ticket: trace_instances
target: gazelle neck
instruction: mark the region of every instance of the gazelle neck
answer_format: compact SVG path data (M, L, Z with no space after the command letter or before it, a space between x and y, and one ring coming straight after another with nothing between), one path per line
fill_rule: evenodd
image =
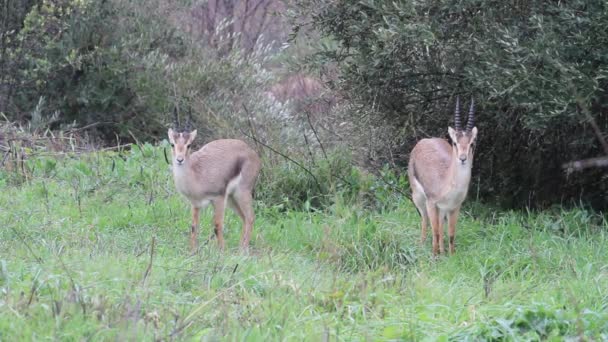
M174 160L172 164L172 172L175 179L175 180L187 178L190 174L192 170L191 171L191 166L189 158L186 158L183 162L182 164L179 164Z
M187 157L181 165L179 165L174 161L172 165L172 171L175 185L178 191L184 195L188 196L191 192L192 178L193 180L192 173L190 162Z
M448 172L448 177L450 184L450 188L468 188L470 182L472 165L473 161L473 155L469 156L464 164L461 161L458 157L456 149L453 146L452 151L452 156L450 166Z

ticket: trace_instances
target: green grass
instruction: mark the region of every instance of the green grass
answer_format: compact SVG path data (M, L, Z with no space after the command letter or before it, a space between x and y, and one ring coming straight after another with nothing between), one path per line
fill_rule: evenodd
M423 247L418 246L419 218L409 199L393 199L389 210L368 210L339 201L325 211L281 211L280 206L259 199L256 204L257 218L250 255L241 255L237 249L241 224L232 212L226 218L227 251L218 253L214 240L205 243L211 231L209 210L202 219L201 250L193 256L188 252L189 206L175 191L161 150L147 145L123 155L104 153L63 159L39 158L28 161L32 173L27 180L5 170L0 172L0 340L286 340L440 340L561 340L568 338L608 339L608 225L603 217L582 209L536 213L500 212L469 202L462 214L457 233L457 255L432 259L430 241Z

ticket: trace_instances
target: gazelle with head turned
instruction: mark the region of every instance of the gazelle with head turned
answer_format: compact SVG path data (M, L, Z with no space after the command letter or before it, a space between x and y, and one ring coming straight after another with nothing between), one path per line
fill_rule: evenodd
M448 132L451 140L451 144L444 139L437 138L423 139L418 142L411 152L409 162L408 171L413 201L421 215L421 244L426 240L426 231L429 223L432 229L432 238L433 254L444 253L443 232L443 223L446 218L448 224L449 246L450 254L455 253L455 234L457 218L462 204L467 195L470 181L473 161L474 144L477 137L477 129L474 125L474 103L472 99L465 130L461 128L460 107L459 99L457 97L455 111L455 128L449 127Z
M256 152L243 141L234 139L222 139L209 142L197 151L191 152L191 145L196 137L198 131L183 131L168 129L168 135L172 148L172 169L175 185L178 191L190 201L192 208L192 221L190 243L191 250L195 252L198 248L198 231L200 210L206 208L208 204L212 204L214 211L213 220L215 233L220 249L224 250L223 225L226 206L230 206L238 215L244 224L240 244L241 250L247 250L255 218L253 207L253 192L257 177L261 167L261 162Z

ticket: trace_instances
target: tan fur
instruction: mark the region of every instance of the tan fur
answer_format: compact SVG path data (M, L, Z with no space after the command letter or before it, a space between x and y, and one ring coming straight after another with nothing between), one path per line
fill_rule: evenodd
M425 242L427 224L432 225L433 255L444 253L443 238L443 220L448 219L449 248L452 255L455 251L455 229L457 217L461 206L467 195L471 174L471 169L473 161L473 150L472 146L477 136L477 128L474 127L470 132L456 131L449 127L449 132L454 145L450 145L446 140L437 138L425 139L418 142L410 154L408 172L413 200L421 215L422 219L421 243Z
M230 206L239 216L243 222L243 229L240 246L245 251L248 247L255 218L253 208L253 192L258 174L261 168L261 162L256 152L249 147L245 142L233 139L223 139L210 142L197 151L190 153L189 146L196 137L196 131L182 133L178 133L170 129L168 133L172 146L174 180L177 190L191 202L192 210L191 248L194 252L198 247L197 239L200 210L205 208L208 204L212 204L214 208L214 229L220 249L224 249L223 228L224 215L226 206Z

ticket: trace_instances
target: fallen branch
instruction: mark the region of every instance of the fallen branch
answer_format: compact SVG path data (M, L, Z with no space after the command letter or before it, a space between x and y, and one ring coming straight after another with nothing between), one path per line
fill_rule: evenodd
M74 128L70 129L65 132L67 134L72 134L77 132L80 131L86 130L90 128L93 128L100 125L117 125L117 123L115 122L96 122L84 126L82 127Z
M608 143L604 137L599 126L584 100L577 93L576 89L570 80L570 86L573 90L575 94L575 99L580 110L584 114L604 151L605 154L608 155ZM562 166L566 171L568 173L594 167L608 167L608 156L600 157L581 160L567 163L562 165Z
M563 164L562 167L569 173L575 171L580 171L587 168L596 167L608 167L608 157L596 157L598 158L593 158L576 161Z

